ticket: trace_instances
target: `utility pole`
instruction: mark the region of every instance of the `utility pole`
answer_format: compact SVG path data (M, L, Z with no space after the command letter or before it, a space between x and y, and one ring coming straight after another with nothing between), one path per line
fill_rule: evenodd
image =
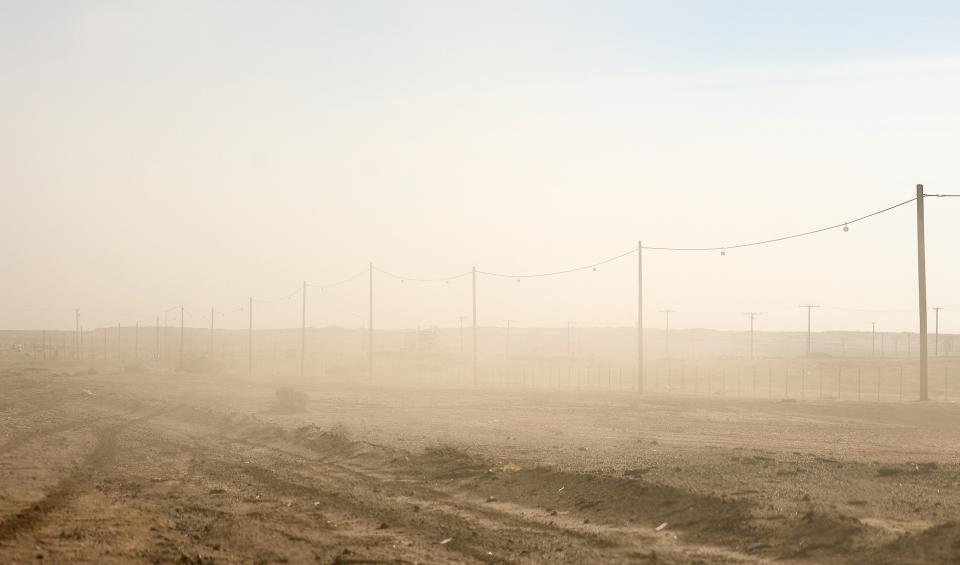
M935 351L934 356L939 358L939 312L944 308L940 307L934 307L933 309L935 313Z
M925 252L924 198L923 185L917 183L916 188L917 216L918 273L920 332L920 355L921 359L920 370L920 401L928 401L928 385L927 308L926 285Z
M477 282L476 278L477 272L475 265L472 269L472 325L473 329L472 336L473 345L472 360L473 383L475 388L478 387L478 366L477 343Z
M374 270L373 263L370 261L369 268L369 317L368 340L368 375L371 381L372 381L374 373L373 370L373 321L374 317L373 304L373 274Z
M872 321L872 356L875 357L876 355L876 323Z
M748 316L750 324L750 359L753 360L754 358L754 324L756 317L760 314L757 312L748 312L743 315Z
M462 316L458 316L459 326L459 332L460 352L461 357L464 352L463 323L466 317Z
M512 320L505 320L506 326L505 352L505 358L509 359L510 355L510 334L511 324Z
M665 314L666 321L665 328L665 355L667 360L671 359L670 358L670 323L669 325L670 314L676 311L672 310L661 310L660 312Z
M305 372L305 343L306 321L306 311L307 289L306 281L304 279L302 289L302 316L301 333L300 378L303 379Z
M800 305L799 307L807 309L807 329L806 352L806 356L809 357L812 351L811 342L811 312L813 308L818 308L821 306L810 304Z
M164 311L163 322L163 329L161 341L161 356L166 360L166 353L167 355L166 347L168 344L168 311Z
M180 312L180 336L179 359L179 369L183 370L184 366L183 360L184 356L184 316L185 310L183 305L181 305Z
M643 393L644 387L644 338L643 334L644 330L643 321L643 261L642 263L643 248L642 241L638 239L638 286L637 325L637 381L638 393Z
M252 362L253 352L252 348L253 344L253 298L252 295L249 299L249 314L248 337L248 375L252 376Z

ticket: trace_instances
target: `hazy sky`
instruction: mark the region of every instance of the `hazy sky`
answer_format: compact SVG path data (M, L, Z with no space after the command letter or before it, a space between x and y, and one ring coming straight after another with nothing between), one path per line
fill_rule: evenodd
M207 325L210 306L226 311L242 306L249 295L270 299L297 289L303 279L317 283L339 280L374 264L406 276L442 277L471 269L527 273L591 263L643 243L656 246L729 245L832 224L908 199L919 182L930 192L960 193L960 5L953 2L560 2L197 2L0 1L0 246L6 267L0 281L0 328L71 327L73 307L80 307L85 327L151 321L172 305L187 304L187 325ZM868 329L871 320L890 330L916 327L915 208L906 207L852 228L773 246L720 253L645 253L647 324L662 327L661 309L675 309L675 327L744 328L743 311L762 311L762 329L799 329L806 324L801 302L835 307L817 312L818 328ZM633 325L635 318L636 257L597 270L547 280L480 279L480 323L556 326L566 319L588 324ZM377 324L382 327L453 325L470 311L470 279L428 284L405 283L377 275ZM960 331L960 199L927 200L930 305L956 306L942 315L944 330ZM358 325L366 315L366 278L309 296L310 325ZM298 326L299 296L256 308L258 326ZM246 312L218 317L217 326L244 327ZM838 308L908 311L869 313Z

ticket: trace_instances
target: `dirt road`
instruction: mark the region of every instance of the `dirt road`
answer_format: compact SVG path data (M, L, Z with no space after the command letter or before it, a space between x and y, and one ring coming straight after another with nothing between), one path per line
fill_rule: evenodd
M41 368L9 363L0 368L0 562L290 563L749 563L769 561L907 563L946 562L960 559L960 484L958 410L954 405L805 403L684 399L520 391L453 391L310 384L169 372L90 372L84 367ZM276 404L275 389L282 384L302 387L310 396L306 411L289 411Z

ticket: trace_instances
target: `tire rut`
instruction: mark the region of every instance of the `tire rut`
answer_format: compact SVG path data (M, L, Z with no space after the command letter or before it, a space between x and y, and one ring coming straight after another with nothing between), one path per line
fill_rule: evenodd
M8 541L20 534L34 529L41 524L46 516L63 508L76 498L89 483L94 476L107 470L116 458L118 436L124 429L149 419L154 415L148 415L139 418L100 428L95 431L96 443L94 448L84 459L80 467L61 480L38 501L14 514L0 520L0 542Z

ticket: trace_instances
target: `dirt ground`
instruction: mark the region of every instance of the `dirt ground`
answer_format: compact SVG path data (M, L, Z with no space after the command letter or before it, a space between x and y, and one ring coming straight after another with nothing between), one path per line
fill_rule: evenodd
M0 364L0 557L3 563L496 563L931 563L960 562L960 407L950 403L890 403L639 396L628 391L461 390L313 383L166 371L91 370L83 365L48 366L6 361ZM276 394L285 385L307 393L306 408L298 408L296 394Z

